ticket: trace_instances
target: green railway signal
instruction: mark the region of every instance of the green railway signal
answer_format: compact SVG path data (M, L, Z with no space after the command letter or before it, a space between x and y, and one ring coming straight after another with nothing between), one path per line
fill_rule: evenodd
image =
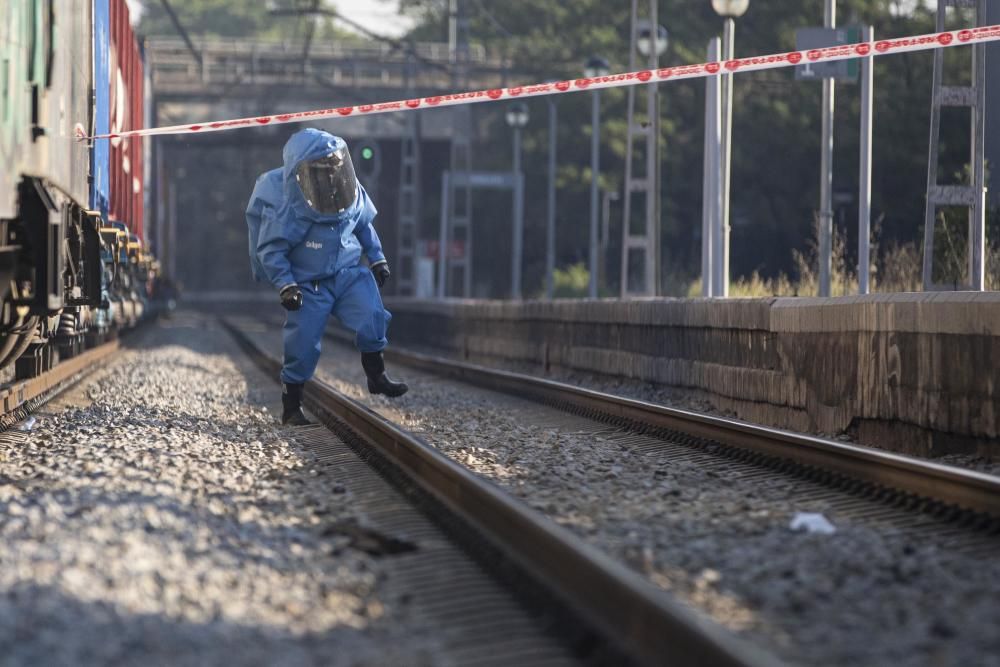
M374 186L379 177L381 169L381 152L378 142L372 139L364 139L352 145L352 152L356 159L355 167L358 176L366 187Z

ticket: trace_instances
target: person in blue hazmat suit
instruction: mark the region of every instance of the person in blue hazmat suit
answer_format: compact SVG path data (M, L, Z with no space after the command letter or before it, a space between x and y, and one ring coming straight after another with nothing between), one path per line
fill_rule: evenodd
M245 213L248 230L251 273L254 280L258 282L267 280L267 275L257 255L261 223L265 216L272 217L283 199L282 191L283 187L282 180L283 169L279 167L260 175L257 180Z
M322 336L330 314L355 335L355 345L360 351L370 393L398 397L408 390L407 384L394 381L386 374L382 352L387 344L386 332L391 316L382 303L379 291L391 274L373 223L377 210L362 185L358 182L346 141L327 132L310 128L294 133L283 148L284 165L280 171L281 199L277 206L262 206L256 256L267 279L278 291L282 306L288 311L284 328L284 358L281 378L283 385L283 424L302 425L309 423L301 408L304 383L313 376L320 354ZM274 179L266 174L258 183L265 196ZM368 266L362 265L362 254L368 259Z

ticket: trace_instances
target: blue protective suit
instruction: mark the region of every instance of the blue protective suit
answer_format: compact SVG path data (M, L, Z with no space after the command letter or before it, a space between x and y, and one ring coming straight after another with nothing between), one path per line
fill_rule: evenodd
M273 217L282 200L282 182L283 168L276 168L259 176L257 180L245 213L248 229L249 249L252 277L259 282L265 279L267 274L258 257L257 250L262 222L265 215Z
M343 144L343 140L324 131L307 128L292 135L284 147L282 175L282 201L276 209L263 208L257 254L268 280L279 290L294 284L303 291L303 304L300 310L287 312L284 330L284 362L281 378L284 383L302 384L313 375L319 358L322 336L329 315L334 315L344 327L355 333L355 344L361 352L379 352L387 345L386 332L391 315L384 307L372 272L360 262L363 253L371 265L386 261L379 238L371 223L378 212L360 183L354 204L341 213L327 215L317 212L306 201L295 177L295 169L301 162L321 158Z

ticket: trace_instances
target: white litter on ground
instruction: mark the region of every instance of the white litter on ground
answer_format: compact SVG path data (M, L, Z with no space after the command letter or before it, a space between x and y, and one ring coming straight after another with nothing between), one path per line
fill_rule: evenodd
M797 512L788 526L794 531L803 531L813 534L818 534L831 535L836 532L836 528L823 514L819 513Z

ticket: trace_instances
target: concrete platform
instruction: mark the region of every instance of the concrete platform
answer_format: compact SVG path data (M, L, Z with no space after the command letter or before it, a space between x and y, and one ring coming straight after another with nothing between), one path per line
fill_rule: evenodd
M717 408L746 420L795 430L828 434L849 433L864 443L924 457L961 453L1000 458L1000 399L996 381L1000 364L1000 293L922 293L833 298L591 300L570 300L522 302L390 299L387 304L394 316L390 334L395 343L433 348L447 355L482 363L529 365L541 371L564 370L635 379L699 392Z

